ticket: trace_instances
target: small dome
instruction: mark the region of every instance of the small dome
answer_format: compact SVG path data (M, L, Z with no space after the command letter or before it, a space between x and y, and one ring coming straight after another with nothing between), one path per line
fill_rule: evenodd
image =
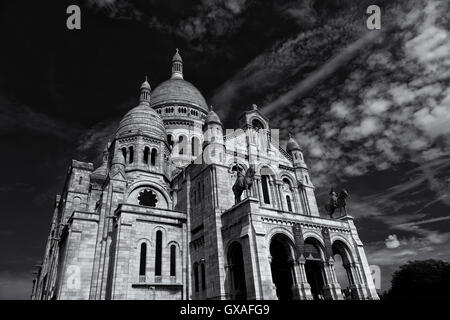
M295 151L297 150L301 151L302 150L301 148L295 139L291 136L287 144L286 149L287 152Z
M117 137L124 136L135 133L140 133L152 136L161 139L166 140L166 131L162 120L155 110L147 105L141 104L136 107L130 110L123 118L120 122L116 135Z
M179 51L177 47L176 52L173 57L172 60L172 62L178 61L181 62L183 61L179 53Z
M205 123L215 123L222 124L220 119L218 115L212 110L210 110L206 118Z
M141 85L140 89L147 89L151 90L151 87L148 81L147 82L147 78Z
M193 105L201 108L206 112L208 112L208 108L205 100L203 96L197 88L189 82L182 79L178 79L174 78L163 82L153 90L150 105L155 106L165 103L185 103Z

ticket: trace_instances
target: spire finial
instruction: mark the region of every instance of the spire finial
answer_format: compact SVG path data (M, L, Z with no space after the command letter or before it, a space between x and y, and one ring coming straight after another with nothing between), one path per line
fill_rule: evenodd
M213 105L210 105L209 108L210 111L213 111Z
M150 100L151 94L151 87L148 81L148 78L146 74L145 76L145 81L141 84L140 91L140 95L139 99L140 103L148 104Z
M258 106L256 104L252 104L252 109L254 110L258 110Z
M172 60L172 73L171 78L174 79L183 79L183 62L181 57L179 53L179 50L180 49L176 48L176 52L173 57Z

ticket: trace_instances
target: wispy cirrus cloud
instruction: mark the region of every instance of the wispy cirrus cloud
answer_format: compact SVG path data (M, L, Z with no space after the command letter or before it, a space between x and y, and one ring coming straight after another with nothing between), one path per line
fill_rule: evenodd
M80 131L82 127L69 123L62 119L55 117L36 111L30 106L24 104L17 101L12 97L7 96L4 92L0 91L0 133L5 134L16 133L20 130L30 133L57 137L64 140L72 140Z

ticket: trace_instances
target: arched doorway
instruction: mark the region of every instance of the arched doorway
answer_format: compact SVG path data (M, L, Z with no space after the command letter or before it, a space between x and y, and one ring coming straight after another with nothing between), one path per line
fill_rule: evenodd
M276 292L279 300L293 300L293 293L292 289L294 284L294 277L293 262L292 247L290 239L286 236L281 234L277 234L272 239L270 244L271 264L272 278L276 288Z
M339 240L333 241L332 248L333 256L337 279L342 289L344 299L357 299L357 294L354 289L354 285L355 281L354 276L351 269L351 264L353 260L350 251L345 243Z
M228 253L228 265L230 278L229 281L229 292L232 300L247 300L247 294L245 274L242 247L239 242L234 242L229 246Z
M321 245L319 241L313 238L307 238L305 241L304 251L304 255L306 259L305 266L305 271L308 282L311 288L311 294L315 300L324 300L324 293L323 289L324 285L323 273L323 269L322 265L323 261L323 251Z

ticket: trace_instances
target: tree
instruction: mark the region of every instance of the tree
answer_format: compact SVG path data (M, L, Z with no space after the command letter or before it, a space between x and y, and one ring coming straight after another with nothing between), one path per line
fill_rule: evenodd
M391 282L392 284L391 289L384 295L386 300L435 300L450 299L450 264L440 260L429 259L422 261L409 261L407 264L400 266L399 270L395 271Z

